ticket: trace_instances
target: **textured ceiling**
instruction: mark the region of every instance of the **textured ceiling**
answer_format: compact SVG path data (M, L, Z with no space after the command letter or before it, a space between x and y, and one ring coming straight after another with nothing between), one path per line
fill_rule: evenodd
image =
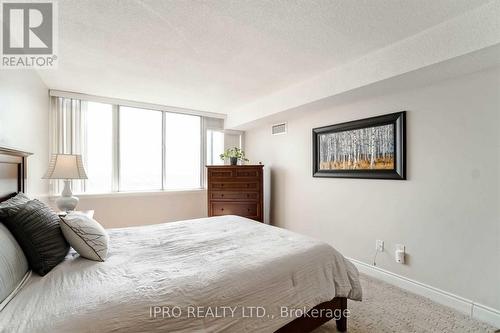
M407 38L431 27L485 4L487 0L329 0L308 1L274 0L264 1L224 0L194 1L67 0L59 2L59 68L39 72L49 88L218 112L226 113L272 92L311 78L325 71L361 57L368 53Z

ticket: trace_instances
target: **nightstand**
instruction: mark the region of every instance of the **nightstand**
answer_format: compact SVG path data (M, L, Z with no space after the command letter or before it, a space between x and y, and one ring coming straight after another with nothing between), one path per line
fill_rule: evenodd
M83 214L89 217L89 218L93 218L94 212L94 210L84 210L82 211L73 211L75 212ZM68 214L65 212L58 212L57 215L61 217L65 216Z

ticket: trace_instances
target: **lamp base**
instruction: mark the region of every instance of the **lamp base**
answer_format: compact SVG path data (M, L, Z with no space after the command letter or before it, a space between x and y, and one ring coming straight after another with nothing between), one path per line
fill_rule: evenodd
M64 188L61 194L61 197L57 198L56 203L58 208L62 211L68 212L71 211L75 210L76 207L79 201L78 197L73 196L71 190L71 181L69 180L64 180Z

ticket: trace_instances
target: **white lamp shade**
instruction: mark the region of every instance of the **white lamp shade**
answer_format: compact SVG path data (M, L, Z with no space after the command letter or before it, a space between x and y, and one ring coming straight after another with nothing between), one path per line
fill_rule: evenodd
M43 178L48 179L88 179L84 168L82 159L81 155L69 154L54 154L50 160L48 170Z

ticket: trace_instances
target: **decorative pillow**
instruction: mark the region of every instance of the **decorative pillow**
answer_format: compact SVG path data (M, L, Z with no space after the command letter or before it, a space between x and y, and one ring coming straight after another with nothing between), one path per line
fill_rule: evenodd
M17 195L1 203L0 204L0 219L7 216L7 210L12 207L20 205L27 203L30 199L25 195L22 193L18 193Z
M42 276L46 274L62 261L63 261L69 250L69 246L64 237L61 231L60 224L60 219L56 213L43 203L35 199L28 202L22 205L13 206L6 209L7 217L3 217L2 221L16 239L23 251L32 270Z
M61 228L65 237L70 244L81 256L94 261L105 261L108 250L109 236L103 227L95 220L84 214L76 212L72 212L64 217L62 217Z
M1 309L1 305L4 300L15 291L17 287L22 281L28 270L28 262L22 250L13 236L5 226L0 223L0 303L0 311Z

